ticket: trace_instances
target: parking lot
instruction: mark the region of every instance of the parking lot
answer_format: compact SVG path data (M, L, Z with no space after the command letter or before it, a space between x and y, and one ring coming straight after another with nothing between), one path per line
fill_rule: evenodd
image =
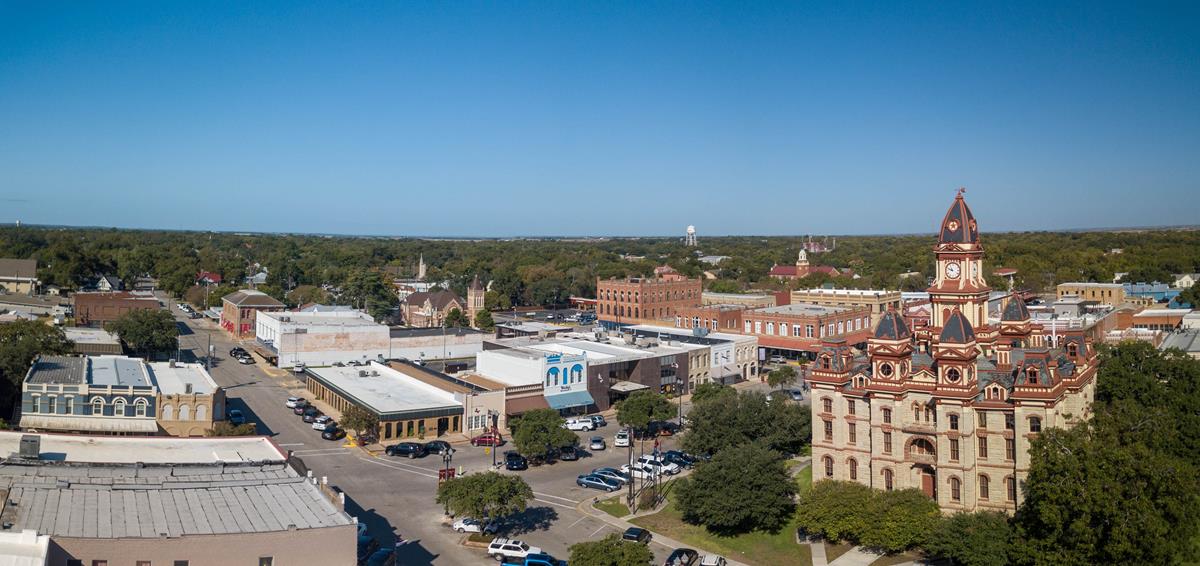
M452 531L434 500L442 459L436 455L415 459L371 455L360 449L344 447L342 441L327 441L283 404L289 395L306 396L302 384L286 371L265 368L261 359L251 365L242 365L227 355L236 344L211 321L187 319L175 306L171 307L183 329L179 346L194 358L202 358L211 338L215 357L210 373L227 391L227 408L241 410L249 422L257 423L259 432L270 436L281 448L292 451L319 477L324 477L347 494L347 511L367 524L369 533L385 545L393 543L397 534L412 542L401 547L398 556L401 564L492 564L482 550L460 546L461 535ZM500 471L520 474L532 486L535 496L528 510L509 523L507 533L561 558L567 558L569 544L601 538L619 529L576 509L604 492L577 487L576 476L597 467L619 467L627 461L627 450L612 448L612 439L618 427L611 421L596 432L578 432L583 447L591 435L605 436L609 449L583 455L578 461L553 463L518 472ZM457 443L452 465L467 472L490 470L494 455L486 448ZM664 559L671 549L652 541L657 559ZM674 447L674 439L664 438L663 450ZM500 453L512 446L508 445L500 447Z

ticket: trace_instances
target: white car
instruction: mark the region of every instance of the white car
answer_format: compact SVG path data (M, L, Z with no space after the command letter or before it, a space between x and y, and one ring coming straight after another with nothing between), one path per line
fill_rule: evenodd
M645 467L649 467L660 473L664 473L668 475L675 475L683 471L677 464L664 461L651 455L645 455L638 458L637 463Z
M577 418L567 419L563 426L568 429L574 431L590 431L595 430L596 426L590 417L586 418Z
M481 524L478 520L468 517L457 520L452 526L453 530L462 533L478 533L482 532L490 534L494 534L498 529L498 525L494 520L485 524Z
M330 424L333 423L333 419L327 415L322 415L314 420L311 426L313 430L323 431L327 429Z
M700 566L726 566L727 562L725 558L717 555L705 555L700 562Z
M307 404L305 399L300 397L289 397L285 403L285 407L290 408L294 408L298 405L302 405Z
M630 436L629 431L623 430L616 433L614 437L613 447L630 447Z
M491 557L498 560L509 559L516 559L521 560L531 554L541 554L543 550L538 547L533 547L519 540L504 538L496 538L489 544L487 553Z
M632 478L651 479L659 475L655 468L637 463L632 465L626 464L621 467L620 471Z

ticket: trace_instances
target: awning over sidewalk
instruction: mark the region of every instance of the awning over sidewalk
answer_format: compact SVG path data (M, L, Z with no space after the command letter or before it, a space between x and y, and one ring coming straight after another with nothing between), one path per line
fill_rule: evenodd
M610 390L619 393L631 393L631 392L645 389L649 389L649 386L630 381L619 381L610 385Z
M522 414L530 410L549 407L545 397L541 395L534 396L511 398L506 399L505 413L509 415L517 415Z
M546 395L546 400L550 408L557 410L576 407L585 407L594 404L594 400L588 391L578 391L561 394L551 395Z
M153 418L65 416L60 416L33 414L23 414L19 424L23 428L31 428L46 431L78 431L112 433L156 434L159 426Z

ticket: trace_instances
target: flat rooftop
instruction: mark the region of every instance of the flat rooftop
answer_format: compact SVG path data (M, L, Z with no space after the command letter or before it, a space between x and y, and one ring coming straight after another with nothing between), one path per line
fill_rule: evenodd
M833 289L816 288L812 289L800 290L793 291L793 293L819 295L837 296L858 297L876 297L886 295L899 295L901 291L891 290L853 289Z
M129 464L140 462L148 464L206 464L240 462L283 462L287 455L266 437L186 438L162 437L129 437L78 435L0 431L0 456L6 457L18 452L21 436L33 435L41 438L42 459L67 462Z
M524 332L529 332L533 333L540 332L557 332L566 330L566 328L561 326L545 323L528 321L526 322L517 322L507 323L496 325Z
M202 394L212 394L218 386L201 363L187 363L154 362L148 364L150 372L157 383L161 393L171 395L188 393L188 386L191 386L191 393Z
M390 329L390 338L410 338L419 337L442 336L443 332L447 336L460 336L489 334L480 331L468 328L455 328L445 329L438 327L433 328L394 328Z
M1084 282L1065 282L1057 285L1057 287L1072 286L1081 286L1097 288L1108 288L1115 289L1124 287L1124 285L1120 283L1106 283Z
M354 521L323 495L318 488L284 464L225 466L179 466L145 467L109 465L73 466L58 464L7 465L0 469L0 489L8 489L2 520L17 529L31 529L50 536L98 539L179 537L183 536L301 530L352 525Z
M151 387L155 385L142 360L138 359L115 356L92 356L87 358L90 368L89 372L88 383L95 386L134 387Z
M1200 353L1200 330L1191 329L1168 333L1160 346L1161 349L1175 348L1191 354Z
M751 310L747 314L752 315L758 313L805 316L823 316L851 311L848 307L816 305L799 303Z
M380 414L401 413L462 408L462 404L451 393L372 360L367 366L358 366L311 368L307 371L326 385L338 390L342 394Z
M74 385L79 385L87 383L87 359L82 357L60 356L43 356L34 363L26 377L25 382L33 384Z
M74 327L67 327L63 329L67 339L75 343L88 344L120 345L119 336L101 329Z
M694 337L691 329L652 325L635 325L628 327L633 330L647 332L654 332L672 335L672 337L687 338ZM755 341L756 337L747 335L716 332L710 332L701 337L713 340L736 341Z
M734 293L728 293L704 291L701 295L705 298L719 299L726 298L736 300L740 299L751 300L760 300L773 298L773 296L765 294L747 293L748 294Z
M1192 312L1190 309L1171 309L1160 308L1156 309L1145 309L1133 315L1133 318L1148 317L1177 316L1182 318Z
M297 311L261 312L257 316L279 321L281 325L287 325L301 327L327 326L332 327L383 327L384 325L377 323L367 314L359 311L350 310L348 311L319 311L315 312Z

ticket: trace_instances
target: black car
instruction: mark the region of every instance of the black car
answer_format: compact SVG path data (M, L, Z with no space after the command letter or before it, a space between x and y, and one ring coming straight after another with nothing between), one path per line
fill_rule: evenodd
M669 463L673 463L678 465L683 468L690 468L694 466L696 462L696 459L689 455L683 452L675 450L670 450L662 453L662 459Z
M233 347L229 352L230 357L240 357L249 353L241 347Z
M241 425L246 423L246 419L244 415L240 410L236 409L232 409L227 412L227 417L230 423L234 425Z
M313 423L317 417L322 416L322 412L314 407L309 406L302 413L303 417L303 421L307 423Z
M516 451L509 451L504 453L505 459L505 467L509 470L526 470L528 467L528 460Z
M432 441L424 443L425 451L430 454L434 454L443 455L453 450L449 443L439 440Z
M423 457L427 455L424 445L412 442L403 442L395 445L389 446L385 449L385 453L390 456L405 456L409 458Z
M695 550L687 548L678 548L673 551L664 562L664 566L692 566L699 563L700 558L699 553Z
M566 446L559 449L558 459L565 461L577 461L580 457L579 450L574 446Z
M623 540L648 544L651 539L651 533L646 529L635 527L627 528L622 535Z
M323 439L332 441L337 440L343 439L346 435L345 430L338 428L324 430L321 435Z

